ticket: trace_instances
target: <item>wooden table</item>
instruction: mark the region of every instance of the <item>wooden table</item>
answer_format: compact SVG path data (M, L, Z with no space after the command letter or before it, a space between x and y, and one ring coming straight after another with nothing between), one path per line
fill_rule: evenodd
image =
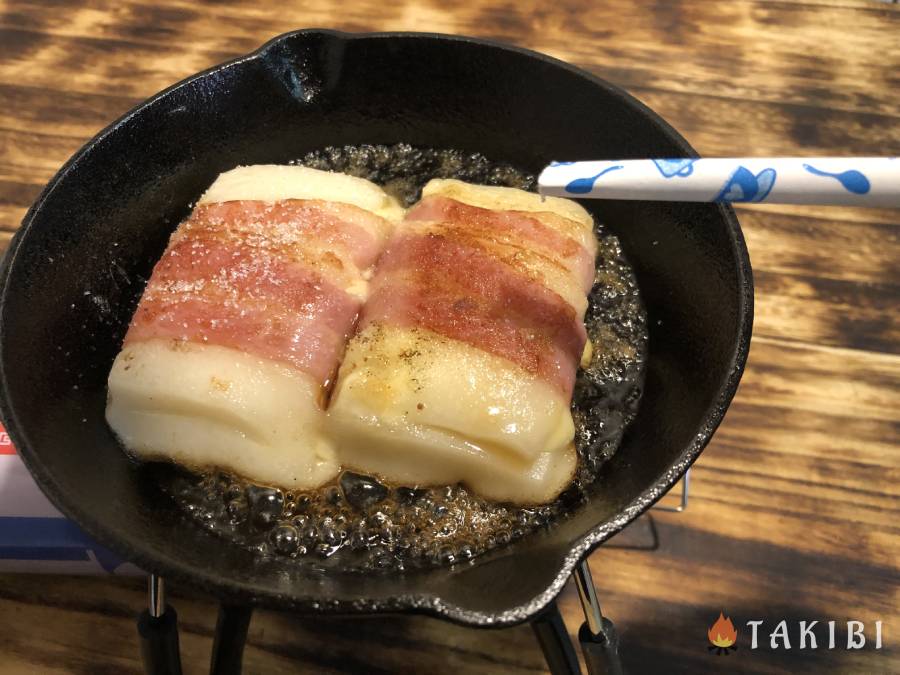
M644 517L590 558L605 611L620 627L623 657L631 672L870 672L900 671L898 448L898 273L900 216L897 211L765 205L739 209L755 270L757 313L752 351L742 386L724 424L694 469L690 508L683 514L653 513L660 547L649 551L649 517ZM577 64L625 88L663 115L703 154L900 154L900 7L858 0L603 0L412 2L309 0L303 3L166 0L110 1L0 0L0 231L4 245L45 182L94 133L142 99L192 73L252 49L275 34L299 27L325 26L354 31L401 29L480 35L517 43ZM543 672L544 662L528 627L478 632L419 617L348 621L300 619L272 612L257 612L250 630L246 672ZM146 601L141 580L4 576L0 578L0 672L139 673L133 617ZM838 620L883 621L885 646L881 651L797 650L797 620ZM737 653L724 658L707 653L706 630L723 608L739 622L764 618L767 634L781 618L791 620L792 651L750 650L746 627ZM215 613L210 600L184 591L177 595L186 673L206 673ZM560 602L571 630L582 621L574 591L567 587Z

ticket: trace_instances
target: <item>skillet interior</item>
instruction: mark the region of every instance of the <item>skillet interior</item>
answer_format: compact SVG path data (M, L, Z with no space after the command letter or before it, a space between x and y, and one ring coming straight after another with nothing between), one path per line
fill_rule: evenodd
M101 133L60 171L28 214L4 262L0 308L0 381L4 420L29 469L54 502L103 544L149 570L202 587L224 597L307 612L425 611L470 624L501 625L528 619L556 595L573 565L584 553L632 520L669 489L706 444L734 393L747 354L752 316L752 281L746 250L733 211L719 205L610 202L584 202L618 235L638 277L648 314L650 337L646 387L638 415L614 458L604 467L590 502L554 527L456 568L419 571L401 577L318 572L280 560L262 561L197 528L160 497L157 486L123 455L103 419L106 377L143 284L176 224L217 174L238 164L287 161L326 145L397 142L469 150L537 172L549 160L694 156L688 145L657 116L621 91L558 61L526 51L466 38L420 34L349 35L325 31L303 31L279 37L249 56L200 74L151 99Z

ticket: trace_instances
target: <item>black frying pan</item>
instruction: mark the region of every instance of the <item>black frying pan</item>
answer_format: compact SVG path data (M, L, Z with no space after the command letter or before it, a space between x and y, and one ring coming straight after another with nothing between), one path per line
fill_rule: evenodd
M421 612L476 626L503 626L532 618L552 601L579 560L657 501L696 459L720 421L736 389L747 356L752 322L752 284L749 260L738 222L729 206L685 203L584 202L619 238L634 267L648 312L650 337L646 384L639 412L616 455L605 465L589 499L573 516L465 565L390 575L315 572L286 560L261 560L188 522L121 450L104 420L107 375L142 285L173 229L218 173L240 164L285 162L327 145L398 142L475 151L535 172L551 160L696 156L688 144L658 116L622 91L578 69L542 55L481 40L428 34L346 34L312 29L280 36L250 55L199 74L150 99L103 131L61 169L28 213L5 258L0 291L0 390L4 423L36 481L58 507L104 545L147 570L205 589L228 601L312 613Z

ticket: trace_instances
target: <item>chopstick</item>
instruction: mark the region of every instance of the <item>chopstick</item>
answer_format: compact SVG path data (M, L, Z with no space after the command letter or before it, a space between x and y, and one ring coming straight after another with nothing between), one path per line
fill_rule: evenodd
M612 160L568 162L553 162L543 170L538 179L538 192L543 195L576 198L701 202L748 202L900 207L900 157L861 157L853 158L819 157L815 158L729 158Z

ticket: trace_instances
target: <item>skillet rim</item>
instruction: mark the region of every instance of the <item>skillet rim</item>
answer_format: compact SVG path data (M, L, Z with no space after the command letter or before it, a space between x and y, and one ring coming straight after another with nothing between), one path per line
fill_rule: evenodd
M352 601L324 601L320 598L279 593L184 565L180 560L151 547L142 550L140 540L119 546L120 538L104 524L84 514L78 504L61 501L54 480L37 453L23 443L17 416L7 401L9 390L5 362L0 357L0 410L6 428L29 472L55 506L99 542L115 550L128 550L128 559L169 579L199 588L219 598L310 614L363 615L386 613L413 613L429 615L467 626L496 627L514 625L531 619L556 598L577 563L662 498L699 456L722 421L736 392L748 358L753 323L754 301L752 270L744 236L732 206L720 203L716 205L732 245L739 285L738 332L728 376L708 410L694 440L684 448L666 472L611 519L595 525L573 542L547 587L526 603L498 612L472 610L446 602L434 594L403 594L385 598L358 598ZM36 215L69 171L100 142L148 106L198 79L261 58L276 44L309 35L322 35L342 40L421 39L475 44L514 53L566 70L617 97L653 123L683 151L685 157L697 158L698 154L676 130L658 114L624 90L576 66L539 52L490 39L430 32L394 31L353 33L329 29L310 28L291 31L275 36L253 51L191 75L144 100L100 131L67 160L27 211L0 264L0 314L4 313L10 291L9 278L18 252ZM3 352L7 333L0 322L0 356Z

